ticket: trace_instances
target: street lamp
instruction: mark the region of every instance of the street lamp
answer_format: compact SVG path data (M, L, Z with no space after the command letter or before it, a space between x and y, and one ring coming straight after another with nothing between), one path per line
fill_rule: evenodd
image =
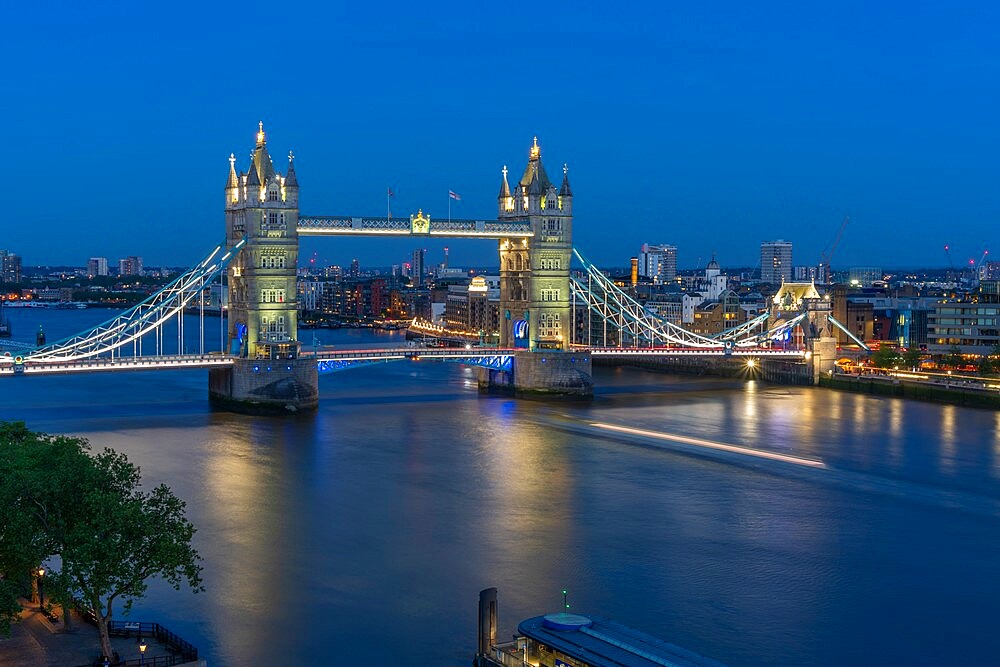
M45 572L45 568L39 567L37 571L38 579L39 603L40 606L39 609L44 612L44 600L43 583L43 579Z
M140 666L144 665L144 654L147 648L147 644L146 644L145 640L142 640L139 645L140 657Z

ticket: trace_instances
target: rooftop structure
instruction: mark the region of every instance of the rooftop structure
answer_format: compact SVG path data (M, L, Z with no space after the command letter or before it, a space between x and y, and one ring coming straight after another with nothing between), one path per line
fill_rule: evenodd
M480 592L479 627L479 653L474 663L477 667L519 667L547 665L561 665L569 667L650 667L654 666L691 667L721 667L721 663L619 623L599 617L563 612L529 618L519 623L513 642L496 643L496 629L498 617L497 589L491 588Z

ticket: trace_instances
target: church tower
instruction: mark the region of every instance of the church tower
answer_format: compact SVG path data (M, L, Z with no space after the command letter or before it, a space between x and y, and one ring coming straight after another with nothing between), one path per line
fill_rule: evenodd
M572 194L568 179L568 168L564 166L562 185L558 190L550 180L542 163L537 137L529 151L529 160L522 176L511 193L505 166L498 202L498 219L529 221L534 234L532 239L500 239L501 316L501 345L507 347L526 347L531 350L569 350L572 323L569 274L572 252Z
M276 172L267 149L266 135L261 121L247 172L237 173L235 156L230 155L230 172L226 187L226 217L227 239L230 247L245 236L248 242L229 266L229 353L248 359L293 359L298 355L296 286L298 201L298 184L291 152L286 176Z

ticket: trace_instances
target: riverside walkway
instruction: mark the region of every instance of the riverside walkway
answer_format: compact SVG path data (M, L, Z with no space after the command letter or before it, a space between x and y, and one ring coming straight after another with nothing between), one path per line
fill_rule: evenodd
M0 665L7 667L70 667L94 664L94 659L101 655L100 642L97 628L74 611L68 629L64 628L61 608L54 607L60 621L52 622L38 610L37 603L29 603L22 598L21 621L12 625L11 637L0 636ZM139 644L136 637L119 637L111 636L111 644L123 663L138 665L140 660ZM164 662L167 657L173 655L167 646L149 637L143 663L150 667ZM204 665L204 660L185 664Z

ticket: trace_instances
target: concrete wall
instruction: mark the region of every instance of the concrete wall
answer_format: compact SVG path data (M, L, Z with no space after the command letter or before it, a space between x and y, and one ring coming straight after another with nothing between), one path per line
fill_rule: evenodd
M318 372L315 360L304 359L288 360L259 360L237 359L232 367L209 370L209 397L212 404L218 407L237 412L252 414L292 413L313 410L318 406Z
M540 352L522 351L515 353L513 377L509 373L480 369L479 388L482 393L504 393L519 397L590 398L593 394L592 364L590 355L586 353L553 351Z

